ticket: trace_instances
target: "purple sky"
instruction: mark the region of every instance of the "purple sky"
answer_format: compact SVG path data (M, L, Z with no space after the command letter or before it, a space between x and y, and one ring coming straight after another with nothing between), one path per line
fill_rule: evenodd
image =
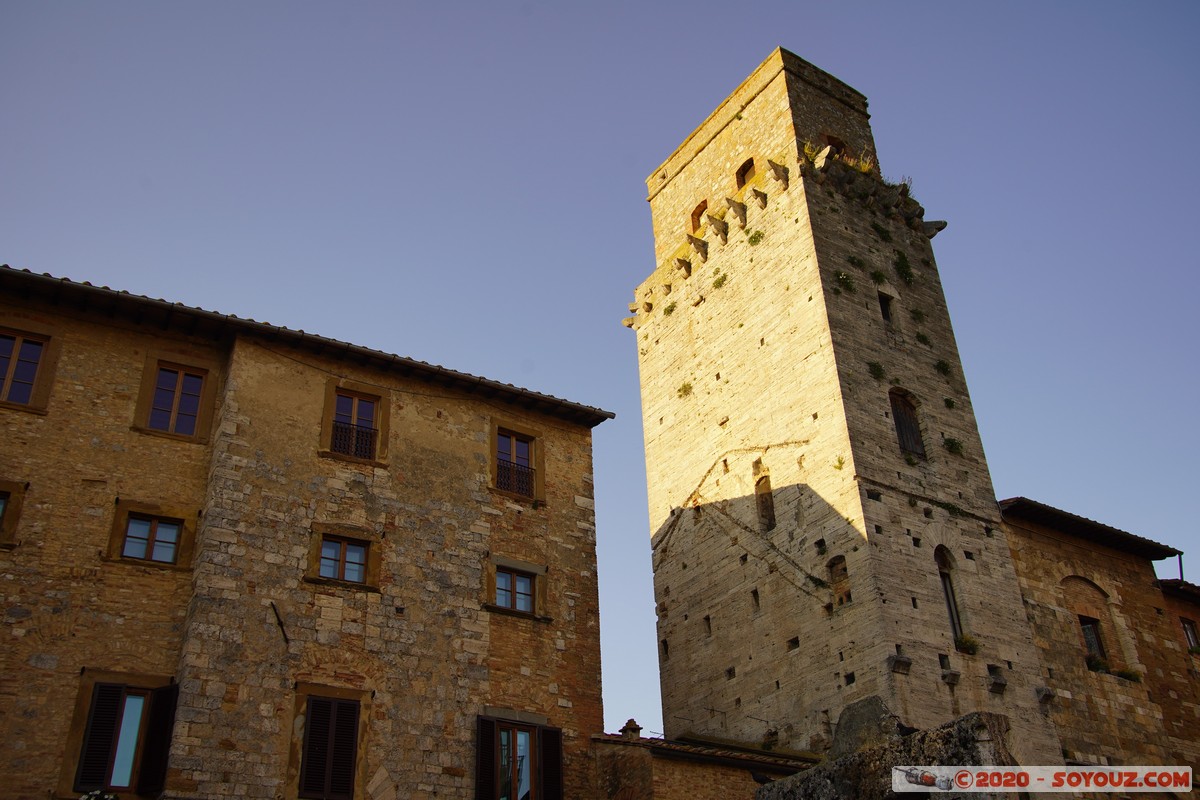
M1200 534L1190 505L1197 493L1197 329L1200 270L1194 245L1200 166L1191 149L1200 138L1200 4L1193 2L891 2L325 3L260 0L253 3L7 2L0 13L0 263L316 332L617 411L595 434L606 720L610 732L634 715L649 732L661 732L635 343L620 323L634 288L654 267L644 179L773 48L781 44L868 95L883 173L909 177L929 216L951 223L934 245L998 496L1023 495L1192 552L1188 577L1200 578Z

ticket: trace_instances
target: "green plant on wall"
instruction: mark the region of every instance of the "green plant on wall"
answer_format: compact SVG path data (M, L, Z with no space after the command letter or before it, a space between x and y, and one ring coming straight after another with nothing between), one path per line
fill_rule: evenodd
M885 273L880 270L875 270L870 273L871 280L877 285L880 285L886 282L887 279Z
M664 316L670 316L676 309L676 302L672 302L664 308Z
M723 273L718 275L714 280L712 285L714 289L718 289L722 288L725 284L727 280L727 275Z
M949 376L951 372L950 364L944 360L938 360L934 366L935 370L940 374L944 376Z
M918 324L920 324L924 322L926 318L925 311L915 308L910 310L910 316L912 320Z
M931 346L931 341L927 335L923 332L918 332L915 337L918 342L922 344L927 346Z
M763 239L765 235L761 230L750 232L747 238L747 242L752 246L759 244Z
M943 438L943 446L950 454L962 456L963 452L963 446L961 442L955 438L948 438Z
M876 380L882 380L886 375L884 368L879 362L868 362L869 375Z
M851 265L857 268L863 268L865 265L861 258L852 255L847 257L847 262Z
M912 267L905 253L896 249L893 265L897 274L905 284L911 286L915 279Z
M871 226L873 230L880 239L885 242L890 243L893 241L891 233L883 226L876 222L872 222Z
M685 382L677 389L677 396L680 398L684 398L689 396L693 393L693 388L691 382Z
M952 398L946 397L943 402L947 409L954 409L956 405L955 401Z
M835 275L835 279L838 283L840 287L851 293L856 292L856 285L851 275L844 271L838 271Z
M955 638L954 643L957 651L965 654L972 655L977 654L980 648L980 644L978 640L966 633Z

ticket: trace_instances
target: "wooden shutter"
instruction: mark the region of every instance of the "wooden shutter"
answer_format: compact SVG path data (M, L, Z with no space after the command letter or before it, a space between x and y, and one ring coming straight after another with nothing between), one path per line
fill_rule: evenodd
M111 755L114 747L120 713L125 692L125 685L97 683L94 687L74 789L81 792L106 788Z
M475 796L476 800L494 800L496 791L496 742L497 734L495 721L486 717L478 716L476 759L476 789Z
M538 739L541 786L542 791L541 800L563 800L563 759L561 730L553 728L543 727L538 729Z
M323 800L349 800L353 799L358 730L359 702L351 700L341 700L310 696L307 705L300 787L300 796L308 798L319 798Z
M167 766L179 690L178 684L171 684L152 691L150 695L150 702L141 761L136 783L137 794L157 794L164 789Z

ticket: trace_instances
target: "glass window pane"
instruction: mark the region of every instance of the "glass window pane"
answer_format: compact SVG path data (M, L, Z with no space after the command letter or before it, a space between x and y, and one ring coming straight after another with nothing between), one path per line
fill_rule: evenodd
M516 609L522 611L532 613L533 609L533 580L528 576L517 575L516 578Z
M185 392L179 396L178 408L180 413L186 413L190 415L195 415L199 407L199 396L195 394L190 394Z
M320 561L319 575L322 577L333 578L339 578L338 572L339 563L336 559L329 559L323 556Z
M170 412L174 405L174 393L173 388L157 388L154 393L152 405L154 409Z
M0 359L4 359L0 362L7 366L7 361L12 354L15 343L15 337L6 335L0 335Z
M161 390L164 389L174 393L177 384L178 374L175 370L160 368L158 374L156 384L156 388Z
M516 794L517 800L528 800L531 796L532 787L531 782L531 736L529 731L515 730L516 738L517 775L518 785Z
M511 439L508 435L500 434L497 440L497 451L499 460L507 461L511 461Z
M499 732L500 738L500 760L499 771L500 775L499 800L511 800L512 796L512 777L510 731L502 728Z
M15 382L32 383L36 375L37 365L37 361L27 361L22 359L18 361L14 370L13 379Z
M347 562L345 565L343 580L361 583L365 581L365 567L361 564Z
M358 403L356 424L366 427L373 427L374 422L375 404L372 400L359 399Z
M203 381L203 377L199 375L189 374L185 374L182 383L182 390L185 395L199 396L202 391Z
M151 560L164 563L174 563L175 557L176 546L174 542L166 541L156 541L153 546Z
M148 422L148 427L155 430L168 431L170 426L170 410L152 409Z
M178 541L179 527L178 523L160 521L157 527L155 537L157 541L163 541L169 543L174 543Z
M131 783L133 764L141 721L145 698L139 695L127 695L125 701L119 728L110 784L114 788L130 787Z
M366 560L366 546L354 544L345 544L345 559L347 563L365 564Z
M336 396L335 411L335 421L346 423L351 423L353 420L352 416L353 408L353 398L340 394Z
M11 402L21 404L28 404L32 394L32 383L23 383L14 381L10 385L6 399Z
M187 414L181 413L177 417L174 432L183 435L194 435L196 426L196 416Z

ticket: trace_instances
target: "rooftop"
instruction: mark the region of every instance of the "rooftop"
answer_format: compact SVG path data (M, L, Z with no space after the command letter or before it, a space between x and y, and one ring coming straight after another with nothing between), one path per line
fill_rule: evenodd
M1091 542L1107 546L1153 560L1159 560L1183 554L1180 550L1128 532L1022 497L1016 497L999 501L1000 510L1006 519L1014 518L1036 523Z

